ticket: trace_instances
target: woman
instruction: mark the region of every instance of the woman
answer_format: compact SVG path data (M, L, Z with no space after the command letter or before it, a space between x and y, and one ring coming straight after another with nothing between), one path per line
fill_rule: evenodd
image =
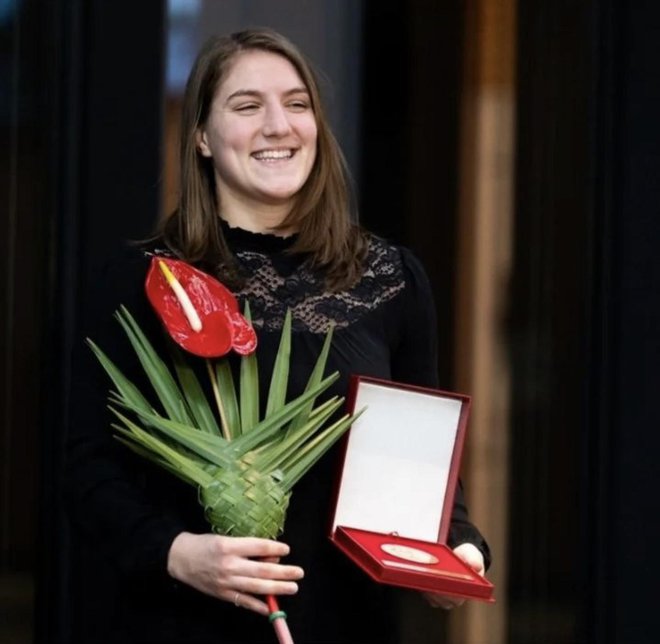
M138 382L140 370L111 313L123 302L152 338L161 338L160 327L142 291L150 256L160 254L179 257L213 274L234 290L240 301L249 300L258 337L261 383L268 382L286 308L293 310L292 370L288 396L300 394L331 323L336 327L327 371L340 371L341 378L329 394L345 394L349 375L357 373L427 386L437 386L435 321L428 280L414 256L369 234L351 221L344 161L324 115L316 79L308 63L290 42L273 31L260 28L210 40L200 53L188 81L184 103L181 146L181 194L178 209L162 223L154 243L132 252L108 269L97 322L89 334ZM372 582L329 543L327 535L336 453L330 450L295 487L281 541L210 535L194 492L173 478L137 459L112 441L104 408L108 385L96 365L81 365L75 389L69 467L73 519L106 560L119 564L118 586L105 636L109 642L273 642L263 595L278 594L297 642L397 642L396 615L391 608L395 590ZM489 558L486 542L468 520L460 489L456 499L449 539L456 553L481 573ZM427 593L428 604L450 608L461 602Z

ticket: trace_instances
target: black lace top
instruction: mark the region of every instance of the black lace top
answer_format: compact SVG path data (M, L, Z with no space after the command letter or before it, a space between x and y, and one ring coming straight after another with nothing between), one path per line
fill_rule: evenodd
M112 440L105 403L109 383L85 347L81 347L75 368L68 468L68 486L72 517L79 542L80 641L111 642L274 642L268 620L224 602L211 599L172 581L166 574L167 553L174 537L181 531L208 532L194 489L136 457ZM364 275L354 287L338 293L325 292L322 274L309 267L302 256L287 253L294 240L225 227L225 235L247 279L237 296L248 300L259 339L258 358L263 401L277 348L284 314L290 308L293 315L292 358L288 395L292 397L303 391L330 324L336 325L326 372L339 371L341 377L326 395L345 395L350 375L356 373L427 386L438 386L436 371L436 333L434 308L428 281L422 267L410 252L372 236ZM328 531L337 459L337 449L330 450L294 488L282 539L292 547L288 562L303 566L306 573L296 597L280 599L296 642L376 643L398 642L396 600L399 591L373 582L329 542ZM119 304L126 305L152 339L165 343L162 330L144 295L143 285L151 254L167 254L156 246L146 250L133 249L107 269L93 306L96 314L88 333L144 391L148 390L131 350L112 314ZM451 545L466 541L476 544L489 560L488 548L477 529L469 522L460 490L456 500L449 539Z

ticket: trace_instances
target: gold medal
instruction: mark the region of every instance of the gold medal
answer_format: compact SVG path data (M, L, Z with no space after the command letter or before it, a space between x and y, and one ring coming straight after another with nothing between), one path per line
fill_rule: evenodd
M385 543L381 545L381 549L388 554L411 562L423 564L437 564L440 560L430 553L420 549L398 544Z

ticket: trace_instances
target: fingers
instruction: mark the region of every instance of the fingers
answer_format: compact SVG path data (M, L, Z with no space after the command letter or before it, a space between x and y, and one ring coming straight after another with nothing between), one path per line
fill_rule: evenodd
M435 608L441 608L445 610L451 610L459 607L464 604L465 599L435 594L436 593L425 592L423 594L428 603Z
M269 612L270 612L266 603L257 597L250 594L238 591L228 590L218 594L219 598L234 604L237 608L250 610L264 616L268 616Z
M470 543L463 543L453 549L453 552L479 575L483 575L485 571L484 558L480 550L474 545Z
M470 567L479 575L483 575L485 571L483 555L477 547L470 543L463 543L453 549L454 554ZM424 592L423 594L428 603L433 607L448 610L460 607L466 601L461 598L434 593Z
M266 595L274 595L293 594L288 592L264 592L259 585L259 591L251 592L247 590L236 590L233 588L227 588L218 592L216 596L225 601L232 603L238 608L250 610L264 616L268 616L270 612L267 604L262 598ZM254 587L252 580L248 579L235 579L236 587L248 589ZM278 587L273 586L274 590Z
M447 600L438 602L437 607L446 610L451 610L459 607L465 602L462 600Z
M224 566L227 572L232 574L263 579L294 581L301 579L304 575L303 569L298 566L279 563L281 556L271 555L264 555L260 553L276 550L288 554L289 548L284 544L257 539L232 538L217 542L217 556L224 558ZM278 548L272 548L274 544Z
M298 582L304 575L304 570L298 566L280 564L279 559L289 553L289 545L265 539L228 537L208 534L197 535L189 533L182 533L173 540L168 556L168 571L172 577L193 587L202 592L238 606L262 614L268 615L268 608L262 597L266 595L294 595L298 590Z
M251 558L262 549L246 546L242 544L229 543L221 547L222 568L227 581L233 587L244 592L262 594L295 594L298 589L296 582L304 577L304 570L298 566L278 563L278 557L270 557L266 560Z
M226 556L223 565L223 571L227 586L243 592L259 594L284 594L289 595L294 594L299 590L296 581L302 579L304 572L302 568L295 566L256 561L237 556Z
M250 577L237 574L227 577L231 587L221 591L218 596L226 601L230 601L237 607L250 610L266 617L270 612L267 605L260 597L267 595L292 595L298 592L298 584L293 581L282 581L286 578L295 579L303 578L304 573L302 569L296 566L285 566L268 562L258 562L237 558L237 569L250 573ZM228 573L232 564L228 564Z
M233 537L231 538L220 538L223 550L227 554L235 554L247 557L265 559L286 557L290 551L289 545L276 541L254 537Z
M299 566L282 564L273 562L259 561L241 558L237 560L238 566L235 573L256 578L289 581L296 581L303 578L305 572Z
M219 594L220 598L230 601L239 607L250 610L262 615L269 615L267 604L260 597L267 595L292 595L298 592L297 580L301 579L304 575L303 569L297 566L291 566L270 562L255 561L236 556L228 556L225 563L226 581L228 588Z

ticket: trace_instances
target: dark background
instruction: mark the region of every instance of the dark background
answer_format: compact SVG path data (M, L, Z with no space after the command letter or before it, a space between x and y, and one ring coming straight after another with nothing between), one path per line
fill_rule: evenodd
M659 218L660 84L658 80L660 3L650 2L524 0L518 10L517 139L514 268L507 322L513 378L508 586L508 642L636 643L655 642L660 514L656 460L660 446L660 301ZM80 307L93 267L128 237L141 237L150 230L160 208L165 12L163 2L25 0L12 3L0 22L0 256L2 260L0 335L1 487L0 573L16 592L2 597L2 621L33 632L37 642L70 642L75 627L69 534L62 513L60 489L71 346L84 313ZM456 219L455 137L463 44L462 39L463 2L364 2L361 208L365 225L414 249L429 268L439 302L452 301ZM440 361L442 381L452 382L451 341ZM452 311L440 315L441 334L451 337ZM36 603L33 610L24 574L36 580Z

